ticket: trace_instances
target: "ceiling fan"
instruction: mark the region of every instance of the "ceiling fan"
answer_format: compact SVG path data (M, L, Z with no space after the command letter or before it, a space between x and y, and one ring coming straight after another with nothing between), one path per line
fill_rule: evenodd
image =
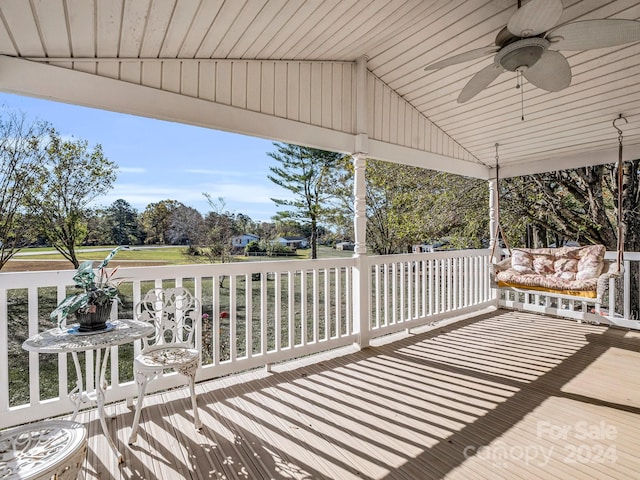
M497 34L494 45L465 52L428 65L424 70L434 70L487 56L494 55L493 62L476 73L465 86L458 96L457 103L463 103L471 99L487 87L501 74L506 71L516 72L522 75L534 86L550 92L556 92L568 87L571 82L571 69L567 59L557 50L585 50L615 46L633 42L640 41L640 22L634 20L612 19L602 19L578 21L555 26L563 12L562 0L531 0L522 7L518 1L518 9L509 20L507 25Z

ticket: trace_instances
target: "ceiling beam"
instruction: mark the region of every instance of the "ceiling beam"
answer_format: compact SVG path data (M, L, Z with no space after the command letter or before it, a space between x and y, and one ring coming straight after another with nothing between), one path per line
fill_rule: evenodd
M330 151L353 153L356 147L356 136L347 133L235 107L176 93L140 85L116 79L6 56L0 56L0 90L7 92L78 105L209 128L259 137L282 142L299 144Z
M618 162L618 145L612 148L569 155L565 156L550 158L541 161L537 161L515 164L508 164L504 166L500 165L500 177L504 178L556 171L572 169L589 166L613 163ZM623 161L628 161L640 158L640 145L631 145L623 148Z

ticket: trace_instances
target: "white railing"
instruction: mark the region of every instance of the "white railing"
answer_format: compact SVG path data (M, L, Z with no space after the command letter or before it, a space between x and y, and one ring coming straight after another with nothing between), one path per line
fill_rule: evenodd
M203 355L197 378L201 381L279 362L355 343L366 346L369 339L479 309L494 303L488 280L488 250L461 251L383 256L365 256L342 259L277 261L206 265L120 268L117 275L125 279L121 286L125 302L113 313L120 318L131 318L133 307L149 288L185 285L201 300L203 317L196 342ZM49 313L72 288L73 270L48 272L0 273L0 428L67 413L73 408L66 395L76 386L75 370L66 355L47 355L24 351L20 345L29 336L55 326L49 318ZM136 396L131 361L140 345L112 347L107 402L119 401ZM153 384L159 389L180 385L185 381L174 374L168 374ZM88 352L82 360L86 365L86 385L93 386L94 356Z
M489 283L489 250L466 250L459 251L368 257L371 275L371 319L370 328L372 337L391 333L448 317L453 313L457 315L476 310L492 303L493 299Z

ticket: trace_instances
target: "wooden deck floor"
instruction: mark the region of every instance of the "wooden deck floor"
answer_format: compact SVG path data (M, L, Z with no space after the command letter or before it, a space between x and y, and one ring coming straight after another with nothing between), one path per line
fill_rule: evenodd
M126 461L119 466L102 435L93 410L81 418L89 427L89 452L82 478L205 479L443 479L529 479L534 478L637 479L640 465L640 334L525 313L500 310L342 356L325 356L317 363L303 362L201 384L196 388L204 427L200 433L193 429L187 390L180 389L148 397L136 446L126 445L133 414L123 403L114 406L117 417L110 421L111 432Z

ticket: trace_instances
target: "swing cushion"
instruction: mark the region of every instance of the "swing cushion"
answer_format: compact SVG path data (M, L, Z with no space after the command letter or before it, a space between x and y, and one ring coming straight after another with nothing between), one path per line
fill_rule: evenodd
M593 298L597 297L598 279L603 271L605 263L604 259L605 249L604 245L592 245L581 247L545 248L535 249L513 249L509 265L505 265L507 268L497 272L496 277L499 286L529 289Z

